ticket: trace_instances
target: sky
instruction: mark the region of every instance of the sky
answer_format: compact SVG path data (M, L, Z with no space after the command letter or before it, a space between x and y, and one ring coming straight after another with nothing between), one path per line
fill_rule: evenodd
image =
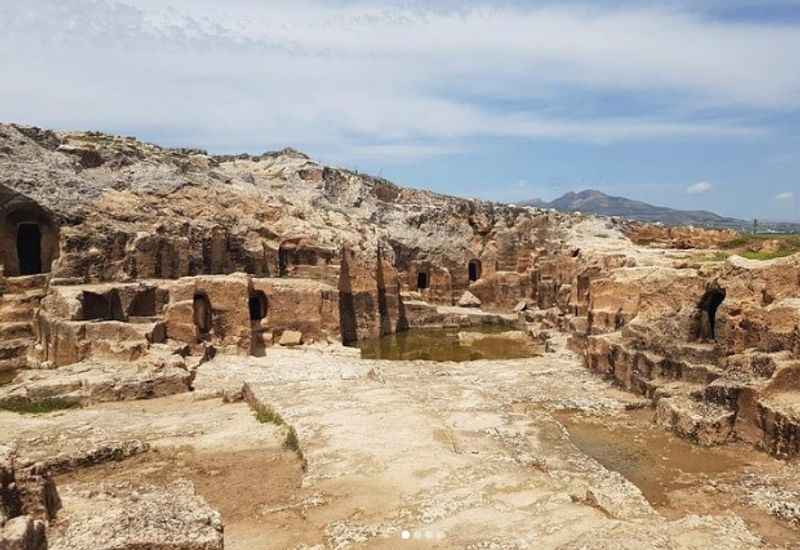
M241 0L0 0L0 120L60 129L107 131L167 146L201 147L213 153L260 152L292 146L325 163L383 176L400 184L458 195L513 203L532 198L553 199L565 192L592 189L676 208L705 209L743 218L800 221L800 0L585 1Z

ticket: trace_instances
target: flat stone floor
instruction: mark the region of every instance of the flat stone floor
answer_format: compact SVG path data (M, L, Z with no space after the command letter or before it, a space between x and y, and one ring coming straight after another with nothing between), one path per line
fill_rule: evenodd
M562 414L596 423L622 439L647 442L651 426L641 409L642 401L594 376L557 339L554 353L531 359L451 363L365 361L353 350L335 347L268 349L265 358L221 356L199 368L194 393L153 400L111 404L32 417L0 412L1 439L16 442L21 456L41 458L109 440L142 439L154 449L123 461L77 470L56 480L66 495L77 495L84 484L135 479L159 483L187 477L223 516L227 549L461 548L482 549L564 548L800 548L800 525L793 524L792 505L800 500L800 469L750 449L734 447L722 452L743 456L722 471L689 475L666 488L665 498L652 506L637 486L578 447L565 426L575 427ZM293 453L281 449L282 431L273 425L258 423L246 403L225 404L217 395L236 393L245 382L258 402L272 406L297 430L307 469Z

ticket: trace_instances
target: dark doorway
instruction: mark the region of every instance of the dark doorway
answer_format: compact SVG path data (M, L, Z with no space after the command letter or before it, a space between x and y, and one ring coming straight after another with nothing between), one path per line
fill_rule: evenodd
M725 289L715 287L708 290L701 299L698 305L700 315L699 338L706 340L712 340L716 339L716 319L717 309L724 300L726 296Z
M468 272L469 282L475 282L481 278L481 262L478 260L471 260L468 265Z
M428 273L423 271L424 272L418 272L417 279L417 290L427 289L429 286L429 278Z
M21 275L30 275L42 273L41 250L41 232L38 224L28 223L18 225L17 238L17 249L19 265L19 271Z
M279 249L279 277L285 277L288 275L289 259L289 254L287 249L282 246Z
M249 312L251 321L260 321L266 317L268 308L267 303L267 298L264 292L258 291L249 298Z
M205 294L195 294L193 301L193 315L194 323L197 327L201 336L209 334L212 327L212 311L210 302L208 298Z
M128 308L128 316L133 317L151 317L156 315L156 294L155 289L150 288L136 294Z
M104 294L100 294L88 291L83 292L81 296L82 312L82 320L107 321L125 321L125 316L123 312L118 292L113 290Z
M109 320L112 318L111 311L111 304L106 296L87 291L82 294L82 320Z

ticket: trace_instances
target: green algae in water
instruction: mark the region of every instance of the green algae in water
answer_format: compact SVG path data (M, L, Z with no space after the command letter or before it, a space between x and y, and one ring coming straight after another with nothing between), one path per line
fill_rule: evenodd
M471 327L460 329L413 329L396 334L362 341L360 345L361 357L365 359L400 360L423 360L441 362L463 362L484 359L515 359L538 356L539 354L533 341L527 342L502 337L502 333L513 329L506 327ZM462 344L457 336L461 331L473 333L477 332L490 335L471 345Z

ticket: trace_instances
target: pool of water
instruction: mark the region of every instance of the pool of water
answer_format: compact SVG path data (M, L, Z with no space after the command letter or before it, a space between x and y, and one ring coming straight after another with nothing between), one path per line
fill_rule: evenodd
M17 370L12 369L10 370L0 370L0 386L6 385L11 383L17 374Z
M657 507L669 505L669 493L677 489L703 484L707 480L721 474L741 469L748 464L748 457L733 449L724 447L704 448L696 446L658 427L651 425L652 411L645 409L630 414L628 422L623 425L615 423L608 424L596 419L588 419L569 411L554 413L555 418L568 430L571 442L585 454L593 458L610 470L618 472L637 486L652 505Z
M456 329L414 329L394 335L365 340L360 343L361 355L364 359L446 361L461 362L485 359L512 359L539 356L539 349L532 340L525 342L503 337L502 333L513 329L506 327L487 326ZM467 345L459 340L459 332L480 333L486 337Z

